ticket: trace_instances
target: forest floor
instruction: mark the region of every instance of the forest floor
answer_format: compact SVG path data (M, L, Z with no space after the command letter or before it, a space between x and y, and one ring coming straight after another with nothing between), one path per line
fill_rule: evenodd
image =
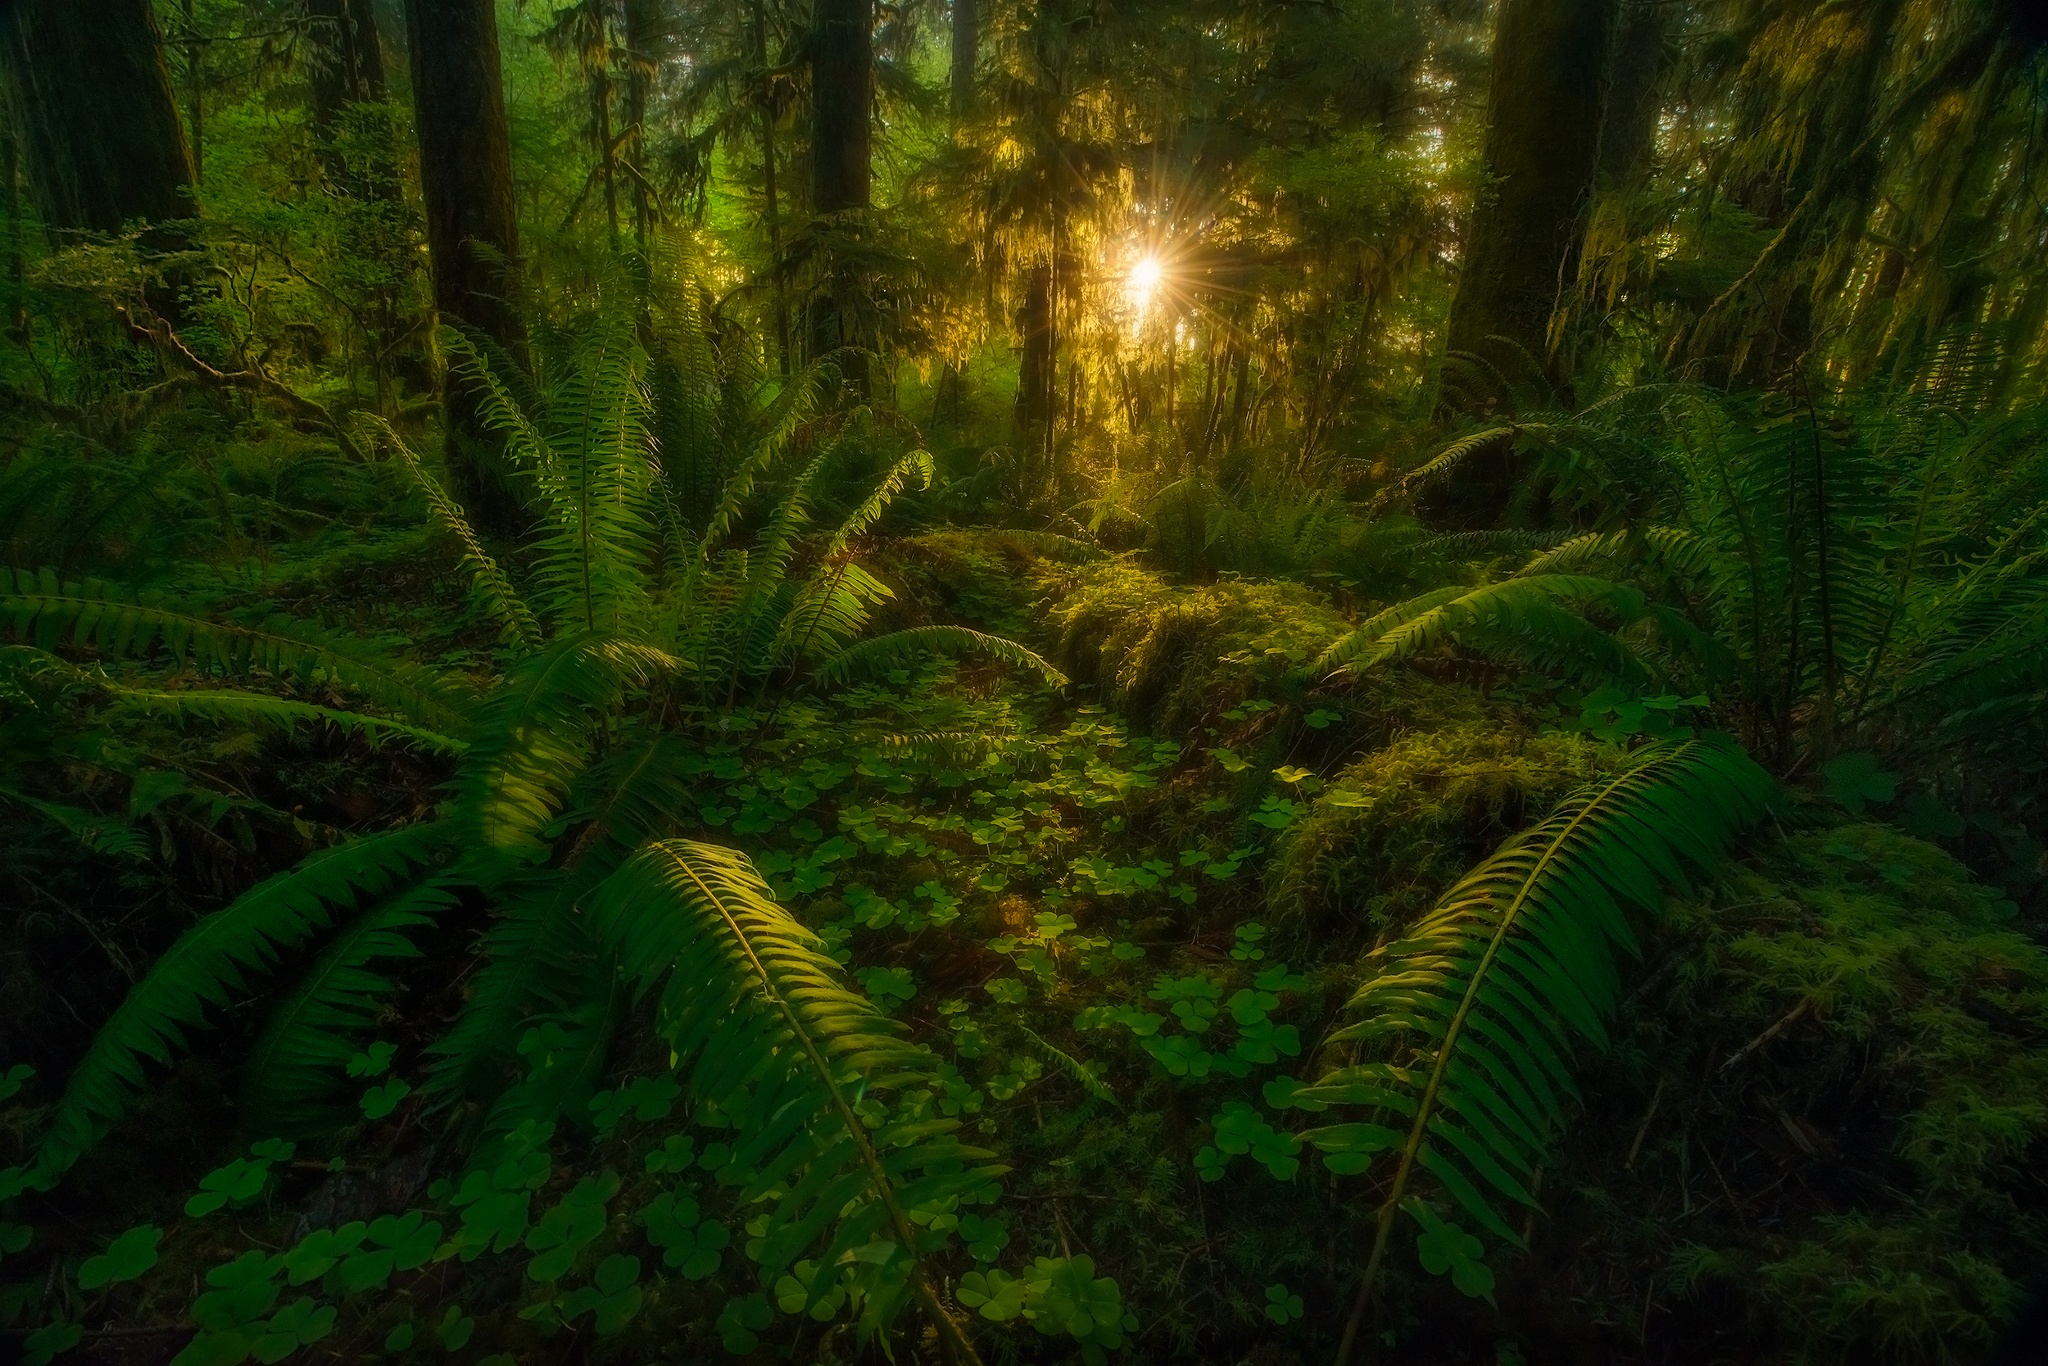
M924 1100L1006 1164L999 1209L952 1215L992 1319L1005 1318L1001 1271L1037 1259L1097 1324L1078 1343L1143 1359L1286 1363L1327 1357L1377 1211L1300 1141L1302 1089L1372 946L1422 914L1467 867L1590 780L1618 771L1627 739L1561 703L1558 688L1423 669L1313 687L1300 669L1351 627L1344 603L1302 585L1241 579L1179 585L1125 557L1044 556L1028 535L942 530L874 543L868 559L897 593L893 625L953 622L1030 641L1074 679L1065 691L994 666L925 662L862 685L732 712L728 735L686 758L687 802L666 814L682 835L738 846L873 1001L939 1057L943 1091ZM1394 1276L1370 1328L1387 1359L1442 1362L1793 1360L1820 1346L1886 1341L1918 1360L1994 1336L2040 1243L2038 1174L2013 1183L2010 1157L2048 1133L2048 959L2005 902L1938 849L1826 798L1805 797L1756 833L1730 867L1676 899L1627 969L1627 1005L1609 1046L1584 1055L1579 1113L1520 1230L1530 1252L1499 1256L1476 1302L1439 1277ZM564 1116L534 1194L563 1208L599 1196L619 1241L668 1269L608 1325L602 1287L534 1300L514 1268L435 1260L317 1334L345 1353L468 1343L530 1361L589 1351L592 1306L606 1360L686 1360L767 1352L768 1299L726 1289L751 1228L730 1197L752 1177L706 1113L679 1132L661 1038L630 1022L588 1118ZM302 1249L321 1231L424 1207L454 1225L433 1118L400 1099L366 1114L336 1160L257 1146L258 1194L197 1218L181 1207L235 1143L227 1075L196 1057L80 1166L52 1236L79 1257L130 1223L163 1229L162 1281L193 1283L238 1247ZM289 742L222 758L272 778L262 798L309 824L343 826L426 811L447 771L431 757L352 741L315 762ZM452 621L443 579L392 558L313 586L329 614L357 609L460 664L488 640ZM386 1060L419 1058L457 1014L467 984L448 967L491 921L476 905L441 920L379 1019ZM168 1361L148 1300L84 1307L82 1361ZM836 1289L795 1349L817 1361L862 1355ZM61 1076L79 1038L43 1036L38 1069ZM805 1261L773 1294L803 1312L815 1270ZM520 1043L538 1071L569 1037L544 1030ZM1072 1351L1041 1335L1000 1349L1034 1361ZM661 1235L645 1209L681 1222Z

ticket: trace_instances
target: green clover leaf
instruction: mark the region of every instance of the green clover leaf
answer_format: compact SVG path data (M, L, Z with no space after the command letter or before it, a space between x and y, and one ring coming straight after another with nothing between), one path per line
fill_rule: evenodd
M647 1171L652 1174L677 1173L686 1170L695 1163L695 1142L692 1136L685 1134L668 1136L661 1149L647 1153L645 1162Z
M727 1300L716 1322L716 1328L727 1351L738 1356L750 1353L760 1344L758 1334L772 1324L774 1311L764 1294L756 1293Z
M266 1326L266 1330L253 1344L252 1353L260 1363L275 1363L331 1333L337 1314L334 1306L322 1306L309 1297L301 1297L272 1317Z
M376 1120L389 1116L403 1098L412 1091L410 1084L401 1078L395 1078L381 1085L373 1086L364 1092L359 1103L365 1118Z
M977 1310L983 1318L996 1322L1005 1322L1015 1318L1023 1311L1026 1288L1025 1283L998 1269L991 1269L986 1272L970 1272L961 1279L955 1296L964 1307Z
M381 1076L389 1069L396 1051L396 1045L386 1041L377 1041L369 1045L367 1051L355 1053L346 1064L346 1074L352 1078L364 1078Z
M157 1264L161 1230L153 1225L142 1225L128 1230L115 1239L103 1254L88 1258L79 1269L78 1282L82 1289L93 1290L106 1285L135 1279Z
M465 1315L459 1305L449 1305L436 1330L437 1336L445 1349L451 1352L458 1351L468 1343L476 1327L476 1319Z
M368 1230L368 1224L358 1221L333 1230L316 1230L310 1233L296 1246L282 1256L290 1285L296 1287L317 1279L343 1259L359 1251Z
M1291 1293L1285 1283L1276 1283L1265 1287L1266 1304L1264 1310L1267 1317L1276 1324L1283 1325L1302 1318L1306 1309L1301 1295Z

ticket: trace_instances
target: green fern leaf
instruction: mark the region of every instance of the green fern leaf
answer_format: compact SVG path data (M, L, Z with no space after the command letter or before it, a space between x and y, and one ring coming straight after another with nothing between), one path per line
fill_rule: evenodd
M408 931L427 925L456 898L445 884L431 882L408 890L355 918L334 938L312 966L274 1008L244 1067L240 1120L246 1133L297 1139L327 1132L356 1117L354 1107L334 1103L349 1059L361 1046L361 1037L374 1027L380 1002L391 992L391 981L370 967L375 961L419 957Z
M167 1063L185 1047L187 1029L203 1026L208 1006L225 1006L232 995L247 988L249 975L272 972L280 955L301 945L334 922L335 915L403 884L438 853L451 832L443 823L382 834L318 854L249 891L227 907L203 919L165 951L97 1034L70 1078L37 1154L38 1179L53 1179L71 1167L126 1110L135 1091L144 1083L143 1060Z
M934 653L976 653L1010 666L1035 673L1056 688L1067 686L1066 676L1029 648L1009 639L958 626L938 625L912 628L879 636L848 647L818 664L816 672L822 680L837 682L895 667Z
M427 729L459 737L467 728L469 703L449 685L426 670L386 658L360 642L321 633L281 617L257 628L216 622L181 609L160 594L132 592L104 582L64 583L50 569L38 574L0 569L0 618L11 619L14 632L47 652L66 637L109 658L140 657L156 646L176 665L190 663L199 670L241 675L257 670L311 681L324 676Z
M1636 949L1627 912L1656 913L1667 889L1684 884L1684 863L1712 868L1735 833L1764 813L1773 783L1733 742L1713 737L1651 747L1611 780L1569 799L1545 822L1513 838L1450 889L1431 912L1397 941L1373 950L1374 971L1346 1005L1355 1022L1331 1034L1329 1043L1367 1045L1386 1058L1333 1069L1293 1099L1304 1109L1369 1106L1369 1119L1312 1128L1302 1134L1337 1172L1364 1172L1380 1152L1398 1152L1362 1283L1356 1319L1384 1258L1393 1223L1418 1169L1429 1172L1457 1205L1503 1242L1521 1245L1499 1202L1534 1205L1531 1182L1574 1094L1570 1063L1575 1038L1601 1047L1621 990L1614 952Z
M732 1160L746 1178L737 1198L745 1206L779 1185L788 1192L764 1209L765 1225L751 1251L769 1281L822 1244L815 1261L824 1267L876 1239L893 1239L906 1258L909 1287L959 1359L973 1360L972 1347L938 1300L909 1211L929 1203L976 1196L1003 1170L956 1140L957 1123L912 1104L882 1112L872 1133L854 1105L877 1106L907 1090L942 1094L937 1060L842 980L842 972L818 938L781 908L745 856L718 846L675 840L648 846L593 898L589 913L594 931L642 996L662 984L657 1026L676 1055L693 1102L713 1102L736 1126ZM828 1288L821 1277L814 1300Z

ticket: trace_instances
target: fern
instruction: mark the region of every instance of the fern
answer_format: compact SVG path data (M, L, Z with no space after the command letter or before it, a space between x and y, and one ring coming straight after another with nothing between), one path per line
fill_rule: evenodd
M1388 662L1406 659L1453 640L1499 655L1505 655L1541 671L1584 679L1648 681L1655 675L1652 667L1619 638L1585 620L1575 609L1596 605L1606 608L1625 625L1652 615L1651 607L1637 590L1587 575L1556 574L1511 579L1465 591L1440 590L1391 609L1332 647L1323 657L1330 666L1358 674Z
M959 626L936 625L906 629L863 641L824 660L816 669L820 678L837 682L891 668L934 652L977 653L1018 669L1034 672L1054 687L1066 687L1066 676L1033 651L1017 642Z
M540 640L539 627L532 613L496 560L486 551L461 506L430 476L405 440L383 419L376 419L372 431L395 450L442 528L465 548L462 563L471 570L475 600L484 612L500 626L500 639L522 652L534 648Z
M117 706L169 717L197 717L216 722L233 722L291 733L303 725L329 726L375 743L396 736L444 753L459 754L468 748L466 741L404 722L255 693L226 690L161 690L102 683L101 687L114 699Z
M310 681L325 677L429 730L460 737L468 726L467 701L428 671L385 658L361 643L322 633L280 617L258 627L224 624L182 610L159 593L136 593L104 582L65 583L50 569L37 574L0 569L0 617L11 619L14 632L47 652L66 637L109 658L140 657L156 646L172 663L238 676L258 671Z
M662 831L681 808L692 780L683 763L691 748L679 736L663 734L644 744L625 748L592 768L572 798L572 809L582 821L556 866L501 885L496 892L504 913L482 940L483 967L472 978L469 996L452 1030L428 1050L433 1059L426 1090L443 1101L466 1098L495 1106L512 1075L518 1043L527 1028L552 1022L574 1028L586 1027L589 1003L611 994L609 968L597 968L597 949L576 906L639 846ZM551 1119L535 1089L509 1105L492 1109L492 1123L508 1114ZM557 1103L575 1100L575 1089L550 1082L545 1094Z
M1655 913L1667 888L1684 884L1683 861L1711 868L1735 833L1762 814L1772 789L1770 778L1731 742L1714 737L1652 747L1615 778L1568 800L1546 821L1516 837L1465 876L1401 939L1373 950L1374 971L1346 1005L1357 1020L1330 1035L1330 1044L1378 1044L1387 1059L1335 1068L1294 1098L1300 1109L1365 1106L1374 1118L1313 1128L1301 1134L1337 1173L1365 1172L1380 1151L1400 1154L1378 1211L1374 1241L1339 1357L1347 1355L1417 1169L1429 1173L1456 1205L1504 1243L1522 1243L1500 1211L1499 1200L1534 1206L1529 1183L1544 1161L1573 1089L1570 1059L1574 1037L1604 1048L1606 1022L1620 998L1614 950L1635 951L1627 909ZM1416 1216L1430 1237L1435 1216L1424 1208Z
M675 661L650 647L595 636L575 635L519 662L478 711L475 735L453 784L455 801L449 816L463 827L474 860L531 856L541 851L540 834L552 820L591 755L590 730L596 719L615 709L627 685L675 667Z
M883 1118L872 1134L858 1111L911 1088L942 1094L937 1058L900 1037L902 1029L847 986L823 942L781 908L746 858L733 850L676 839L647 847L607 883L589 907L593 929L642 997L663 983L657 1019L695 1102L713 1104L737 1127L732 1160L747 1177L737 1199L746 1206L778 1186L788 1193L763 1208L763 1226L750 1252L771 1280L822 1241L816 1264L835 1268L841 1257L878 1239L895 1241L891 1263L927 1313L949 1358L974 1361L973 1347L939 1301L911 1212L978 1196L1002 1170L953 1137L958 1122L906 1106ZM824 1277L811 1290L812 1303L830 1288Z
M337 914L406 883L436 854L450 832L438 823L378 835L316 855L247 892L227 907L204 918L160 957L100 1030L71 1076L40 1147L34 1168L38 1181L50 1182L67 1170L125 1111L142 1082L144 1059L167 1063L185 1046L187 1030L203 1025L208 1006L222 1006L246 987L251 974L269 974L281 954L299 946L332 924Z
M370 966L377 961L419 957L408 931L431 924L435 915L453 903L454 897L447 885L433 881L407 890L347 924L273 1010L243 1069L241 1120L244 1130L262 1136L304 1137L323 1132L349 1113L333 1104L334 1092L362 1035L374 1026L380 1001L392 990L390 981Z

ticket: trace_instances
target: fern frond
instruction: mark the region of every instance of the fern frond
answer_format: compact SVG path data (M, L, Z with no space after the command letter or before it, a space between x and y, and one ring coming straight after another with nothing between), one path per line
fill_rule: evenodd
M892 466L868 498L842 521L820 556L828 563L843 554L852 540L876 522L914 477L918 489L929 489L934 477L934 462L930 452L920 449L911 452Z
M647 744L623 748L592 768L574 792L571 811L583 817L557 867L529 875L500 888L497 898L505 913L483 937L483 966L472 977L464 1006L453 1028L428 1050L432 1059L425 1090L444 1102L464 1098L492 1105L493 1120L502 1113L546 1119L534 1092L501 1110L495 1104L513 1080L520 1036L531 1025L554 1022L576 1034L591 1025L587 1007L601 996L610 997L611 968L598 969L598 952L576 906L638 847L670 827L694 779L683 763L694 751L679 735L660 734ZM549 1097L573 1105L578 1098L557 1072L549 1081Z
M910 1104L888 1108L872 1133L854 1106L878 1106L910 1089L942 1093L937 1059L843 981L843 971L818 938L780 906L744 854L714 846L675 839L647 847L607 882L589 906L592 929L642 996L661 984L657 1027L671 1045L693 1101L714 1103L736 1125L732 1159L744 1180L737 1199L745 1207L778 1186L788 1193L763 1207L765 1224L751 1253L771 1280L822 1242L816 1261L825 1267L874 1240L895 1240L913 1291L955 1356L973 1361L974 1350L938 1300L908 1211L934 1201L975 1197L1003 1170L954 1137L959 1123ZM822 1282L812 1292L813 1302L830 1287Z
M292 733L302 725L331 726L348 734L358 735L374 744L396 736L444 753L459 754L467 748L467 742L427 729L380 717L252 693L229 690L165 690L138 688L102 682L98 685L114 699L118 707L169 717L197 717L216 722L231 722Z
M1034 672L1054 687L1066 687L1067 677L1027 647L1009 639L954 625L937 625L905 629L860 642L822 661L815 670L821 679L836 682L901 665L933 653L975 653L1016 668Z
M499 624L501 640L521 651L533 649L541 639L538 624L532 612L494 558L484 548L462 508L425 469L405 439L382 418L374 418L372 432L395 451L432 510L437 523L464 547L463 563L471 570L474 599L487 615Z
M427 925L456 898L445 884L430 882L407 890L353 920L334 938L311 967L273 1009L243 1071L240 1121L246 1133L299 1139L326 1132L355 1117L351 1108L334 1103L349 1059L362 1045L362 1036L374 1027L380 1003L391 992L391 981L370 966L377 961L419 957L408 931Z
M208 1007L225 1005L233 994L246 989L250 974L268 975L280 956L330 926L337 914L404 884L438 853L452 832L440 823L378 835L310 857L295 868L258 885L225 908L202 919L159 958L99 1031L68 1081L36 1157L38 1178L54 1179L81 1157L124 1112L144 1080L144 1059L167 1063L185 1047L187 1030L203 1026Z
M1601 681L1648 682L1656 672L1620 638L1586 620L1579 611L1592 606L1604 607L1625 625L1651 617L1661 624L1676 622L1668 614L1653 614L1643 594L1632 588L1587 575L1553 574L1509 579L1465 591L1437 590L1386 612L1327 651L1324 659L1338 659L1349 672L1364 672L1385 663L1402 660L1452 641L1494 657L1505 657L1550 674ZM1388 629L1378 630L1383 619L1394 622Z
M66 637L111 659L142 657L156 647L173 663L236 676L258 671L305 680L329 679L428 730L460 737L468 726L468 701L428 670L390 659L363 643L320 632L280 616L259 627L220 623L181 609L159 593L130 591L101 581L62 582L54 572L0 571L0 618L10 619L14 633L47 652Z
M1360 1298L1368 1294L1416 1169L1429 1172L1460 1209L1505 1243L1522 1243L1496 1202L1535 1205L1530 1186L1574 1093L1570 1061L1575 1037L1601 1048L1621 991L1615 951L1636 951L1628 912L1656 913L1667 889L1684 885L1684 864L1712 868L1736 833L1763 814L1772 792L1772 780L1731 742L1715 736L1647 748L1619 775L1564 802L1547 820L1510 840L1458 882L1403 938L1372 951L1373 971L1345 1007L1356 1021L1332 1033L1329 1043L1370 1045L1385 1058L1330 1070L1294 1101L1304 1109L1367 1106L1371 1119L1316 1127L1301 1134L1337 1173L1363 1173L1380 1151L1400 1154L1382 1203Z
M1020 1026L1035 1050L1044 1058L1074 1078L1090 1096L1113 1106L1120 1107L1121 1103L1094 1068L1055 1046L1027 1027Z
M472 743L453 782L454 804L449 816L467 832L465 843L471 857L525 857L541 851L538 835L552 820L592 752L589 732L595 718L615 710L627 686L678 666L675 660L649 647L599 636L579 635L563 639L546 650L519 662L479 709Z

